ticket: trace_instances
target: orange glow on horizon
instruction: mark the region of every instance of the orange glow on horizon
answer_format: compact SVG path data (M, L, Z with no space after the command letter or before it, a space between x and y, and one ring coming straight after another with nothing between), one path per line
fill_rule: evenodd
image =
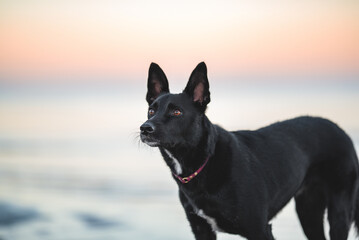
M245 73L270 72L333 71L351 71L359 69L359 27L358 4L350 3L338 3L330 5L305 3L300 4L292 2L282 5L269 6L264 4L236 3L217 5L209 4L208 9L200 12L202 5L194 5L192 10L186 13L189 3L176 7L160 1L145 6L136 10L136 4L125 1L114 5L86 5L86 1L77 1L72 6L68 1L57 8L44 2L20 7L8 6L10 11L6 12L6 4L2 7L4 15L0 24L0 74L7 76L51 76L55 75L92 76L143 76L150 62L156 62L175 75L192 68L200 61L205 61L219 74L237 75ZM162 12L155 9L164 4Z

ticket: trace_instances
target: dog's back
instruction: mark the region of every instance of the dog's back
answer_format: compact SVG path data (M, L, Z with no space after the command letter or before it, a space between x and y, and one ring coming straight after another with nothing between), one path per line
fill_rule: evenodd
M271 204L269 214L270 218L274 216L291 198L295 193L298 199L302 199L305 195L309 195L307 201L312 201L319 205L326 205L331 201L337 201L329 199L331 194L339 189L342 191L346 191L350 195L356 194L352 190L358 175L358 161L352 141L345 132L332 122L323 118L305 117L301 117L277 123L260 129L256 131L241 131L233 132L236 136L240 144L247 146L247 153L253 161L257 162L261 166L260 177L265 179L267 188L262 191L268 190L268 200ZM321 199L314 199L316 195L321 195ZM284 185L288 186L286 191L282 191Z

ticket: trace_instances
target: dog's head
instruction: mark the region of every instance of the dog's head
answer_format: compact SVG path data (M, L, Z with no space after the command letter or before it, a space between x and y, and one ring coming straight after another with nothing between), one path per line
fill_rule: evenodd
M171 94L166 76L160 67L154 63L150 64L148 79L148 90L146 99L149 105L148 114L148 120L140 126L141 134L141 140L150 146L161 146L166 148L170 148L178 146L194 146L199 142L202 135L203 127L202 128L203 118L207 105L210 101L209 83L207 77L207 69L205 63L201 62L193 71L190 77L186 87L182 93L178 94Z

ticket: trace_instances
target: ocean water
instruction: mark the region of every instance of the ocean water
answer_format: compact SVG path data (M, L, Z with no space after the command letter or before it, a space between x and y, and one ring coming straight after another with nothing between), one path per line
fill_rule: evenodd
M194 239L177 196L177 187L172 178L157 149L146 146L139 141L138 130L141 123L145 121L147 108L145 100L146 84L132 84L57 86L27 86L3 85L0 89L0 240L36 240L40 239L57 240L151 239L155 240L174 239ZM255 129L270 123L300 115L313 115L326 117L338 123L353 138L357 151L359 147L359 83L354 81L344 82L336 81L327 83L321 82L298 81L294 83L266 82L255 83L245 82L218 82L211 84L212 101L209 105L207 114L212 121L229 130L244 129ZM278 239L300 240L305 239L294 210L294 205L292 201L272 220L274 236ZM237 236L219 233L217 239L243 239ZM183 88L182 84L175 84L173 90L178 93ZM354 239L355 234L352 229L350 239ZM326 225L326 232L330 228Z

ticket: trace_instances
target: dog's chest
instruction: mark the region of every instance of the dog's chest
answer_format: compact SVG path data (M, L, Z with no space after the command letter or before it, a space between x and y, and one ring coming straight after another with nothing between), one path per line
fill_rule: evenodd
M214 206L208 204L208 202L203 199L200 199L200 201L192 201L195 199L191 199L193 200L189 202L192 207L194 213L198 216L206 221L211 227L213 231L216 231L223 232L222 228L220 227L221 225L220 218L220 212L218 207L217 204L212 205ZM218 209L218 211L213 211L213 209ZM207 202L206 204L203 203Z
M222 232L222 229L218 227L218 225L216 219L205 214L203 210L201 209L195 209L197 215L202 218L206 220L207 222L211 227L213 231L217 231Z

